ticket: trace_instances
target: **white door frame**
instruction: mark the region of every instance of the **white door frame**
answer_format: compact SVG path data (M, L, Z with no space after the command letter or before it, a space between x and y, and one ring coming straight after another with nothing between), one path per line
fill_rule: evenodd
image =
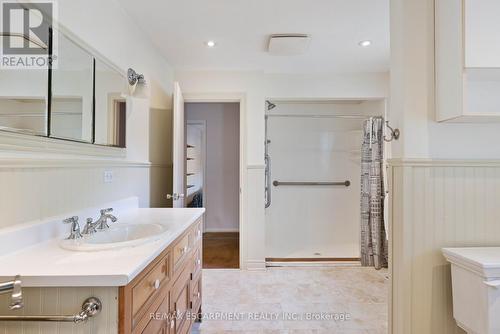
M240 189L239 196L239 263L240 269L247 269L247 262L246 264L247 257L247 224L246 220L247 204L247 186L246 182L247 178L247 129L246 100L246 94L242 93L193 93L183 92L184 103L239 103L239 117L240 121L239 136L240 134L239 142L239 185Z

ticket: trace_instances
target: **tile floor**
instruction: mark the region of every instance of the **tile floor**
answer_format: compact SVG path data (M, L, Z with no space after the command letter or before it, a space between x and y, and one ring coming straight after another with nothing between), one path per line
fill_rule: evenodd
M193 334L234 334L253 333L300 334L304 333L329 334L386 334L388 313L387 307L388 289L387 271L378 272L371 268L351 267L330 267L328 268L273 268L263 272L253 272L234 270L217 270L209 269L203 271L203 312L205 318L201 324L195 324ZM311 320L307 318L309 315L324 318Z

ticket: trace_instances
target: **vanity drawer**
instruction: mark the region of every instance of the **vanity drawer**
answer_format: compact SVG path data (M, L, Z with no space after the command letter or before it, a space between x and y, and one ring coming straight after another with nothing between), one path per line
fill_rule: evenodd
M134 319L134 323L136 323L135 319L143 314L149 307L156 298L162 288L168 285L171 277L170 261L170 253L167 253L148 273L133 286L132 291L132 314Z
M203 231L203 222L201 218L195 225L192 229L190 233L190 246L193 248L197 247L197 245L201 243L202 239Z
M189 234L186 234L174 245L173 250L174 268L174 272L175 272L185 259L187 255L189 252Z

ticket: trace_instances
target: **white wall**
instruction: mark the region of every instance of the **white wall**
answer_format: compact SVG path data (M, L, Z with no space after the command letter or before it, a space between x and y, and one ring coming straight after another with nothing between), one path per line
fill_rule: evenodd
M186 103L185 110L187 120L199 120L206 121L206 174L204 200L206 210L205 219L205 232L233 232L239 230L239 124L239 103Z
M434 92L435 88L434 67L434 1L429 0L414 2L407 0L391 0L391 46L392 57L391 72L391 123L402 130L402 139L393 145L393 157L402 157L448 159L474 158L479 159L500 159L500 146L491 144L500 141L500 124L471 124L439 123L435 122Z
M388 73L359 74L347 75L298 75L267 74L260 72L234 72L186 71L175 73L175 79L179 81L184 93L227 94L242 93L245 97L246 119L242 120L246 127L246 152L240 152L246 155L247 167L247 176L244 182L248 185L242 192L245 209L242 213L243 225L241 229L242 237L242 264L244 268L261 269L265 267L265 233L264 200L264 124L265 100L271 98L311 98L315 99L332 98L355 98L364 97L383 98L388 96Z
M170 158L168 140L170 131L169 114L173 73L167 62L148 39L114 0L91 0L87 1L58 1L59 13L58 17L61 25L124 71L130 66L145 75L148 85L129 100L127 115L127 148L125 156L112 158L101 148L90 149L85 145L54 142L32 137L18 137L6 134L0 135L0 177L2 186L0 190L1 207L0 214L0 226L7 226L67 212L77 209L134 195L139 196L141 206L166 205L163 196L168 183ZM114 183L103 183L104 170L114 171ZM18 148L11 143L31 145ZM116 157L116 150L109 150L110 154Z
M434 0L391 0L391 119L393 124L401 129L401 139L393 144L393 156L399 158L392 161L392 215L391 230L393 243L391 247L393 280L392 293L392 333L402 334L419 333L440 333L447 334L464 333L456 326L452 313L450 268L441 253L441 247L492 245L499 245L498 223L497 200L500 178L498 171L500 155L500 124L458 124L436 123L434 119Z

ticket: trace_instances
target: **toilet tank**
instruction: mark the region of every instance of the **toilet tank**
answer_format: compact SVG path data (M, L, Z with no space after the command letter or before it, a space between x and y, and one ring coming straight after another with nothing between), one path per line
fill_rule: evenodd
M472 247L468 248L444 248L443 253L445 257L451 264L451 268L453 303L453 315L458 325L470 334L500 334L500 247Z

